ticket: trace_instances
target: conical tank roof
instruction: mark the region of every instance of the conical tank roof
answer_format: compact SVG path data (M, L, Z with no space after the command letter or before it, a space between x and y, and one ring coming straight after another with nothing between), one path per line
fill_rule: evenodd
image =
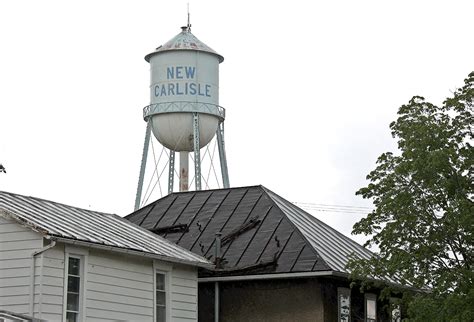
M155 51L145 56L145 61L149 62L152 56L161 52L169 51L188 50L208 52L217 56L220 63L224 60L224 57L220 55L215 51L201 41L195 36L191 32L189 27L182 27L182 31L177 35L163 45L159 46Z

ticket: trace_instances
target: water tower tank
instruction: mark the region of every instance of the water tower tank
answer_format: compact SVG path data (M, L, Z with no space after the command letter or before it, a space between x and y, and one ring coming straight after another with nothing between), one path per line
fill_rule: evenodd
M219 65L224 59L223 57L195 37L191 32L189 27L182 27L182 31L175 37L146 56L145 60L150 63L151 78L150 89L150 99L151 103L144 111L145 120L150 117L153 134L161 144L173 151L194 151L193 117L195 113L199 113L199 148L203 147L209 143L215 135L219 122L225 118L224 109L219 106Z

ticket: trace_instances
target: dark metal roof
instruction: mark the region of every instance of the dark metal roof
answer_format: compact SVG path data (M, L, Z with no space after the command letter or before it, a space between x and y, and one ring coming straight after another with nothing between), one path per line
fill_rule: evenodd
M368 258L373 254L368 250L271 191L262 186L247 187L179 193L173 193L131 214L125 218L149 230L154 230L162 236L195 253L214 261L215 243L215 233L222 232L222 256L224 261L223 270L217 273L224 275L263 274L329 271L348 273L345 266L351 253L363 258Z
M80 242L85 243L91 247L106 246L112 251L129 251L133 254L141 253L139 255L147 256L172 262L176 262L210 268L213 265L204 258L178 246L116 215L87 210L37 198L0 191L0 216L12 219L40 233L53 239L59 239L64 242Z

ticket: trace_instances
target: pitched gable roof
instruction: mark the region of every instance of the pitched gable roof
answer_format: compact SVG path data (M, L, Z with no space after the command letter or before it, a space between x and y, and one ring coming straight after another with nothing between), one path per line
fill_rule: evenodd
M224 262L223 266L229 275L242 274L266 274L328 271L348 273L345 267L349 255L353 252L360 257L367 258L371 256L371 252L263 186L247 187L179 193L173 193L133 213L125 218L149 230L154 231L169 240L195 253L214 261L215 233L222 232L222 255Z
M65 242L81 243L90 247L106 247L112 251L125 251L131 254L146 256L167 261L209 268L213 266L204 258L178 246L116 215L82 209L46 200L0 191L0 216L9 218L42 234L47 237Z

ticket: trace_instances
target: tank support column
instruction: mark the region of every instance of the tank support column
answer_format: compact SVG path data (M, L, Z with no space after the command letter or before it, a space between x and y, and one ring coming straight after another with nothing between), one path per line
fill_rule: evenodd
M181 151L180 153L179 151L180 157L180 173L179 178L180 186L179 190L180 192L189 190L189 182L188 184L189 176L189 152L185 151Z
M217 131L217 139L218 147L220 162L222 177L223 183L223 187L226 188L230 188L228 172L226 157L225 149L224 134L224 122L220 121L218 125Z
M170 149L169 162L169 167L168 186L168 194L170 194L173 192L174 184L174 178L175 160L175 151L171 150Z
M139 209L140 206L142 190L145 171L149 146L151 130L151 117L147 122L146 132L144 146L142 156L139 178L136 196L134 208L135 211Z
M194 148L194 154L195 176L195 190L197 191L201 190L201 169L200 146L200 142L199 119L199 113L194 112L196 113L193 113L193 126Z

